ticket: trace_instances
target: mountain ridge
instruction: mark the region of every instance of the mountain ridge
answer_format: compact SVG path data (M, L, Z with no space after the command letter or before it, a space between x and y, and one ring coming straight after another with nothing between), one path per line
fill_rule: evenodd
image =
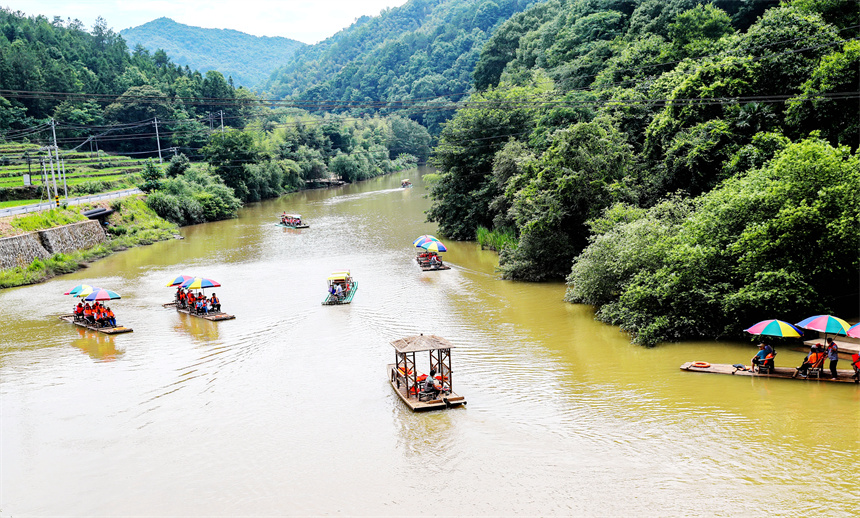
M161 49L165 51L175 63L205 72L209 70L217 70L227 77L232 77L236 85L253 88L268 78L270 73L297 50L307 44L289 38L277 36L256 36L232 29L204 28L183 24L166 17L161 17L141 25L121 30L120 35L127 41L129 48L133 49L139 44L151 52Z

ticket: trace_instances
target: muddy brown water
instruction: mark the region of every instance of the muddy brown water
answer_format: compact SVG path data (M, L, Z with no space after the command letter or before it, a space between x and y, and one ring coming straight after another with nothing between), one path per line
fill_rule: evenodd
M245 207L238 219L183 228L184 239L129 250L99 261L84 270L38 285L0 291L0 461L0 516L73 516L495 515L686 516L791 515L857 516L860 497L860 389L857 385L741 378L679 371L684 361L748 362L756 351L751 342L668 343L649 350L634 346L620 330L594 321L591 307L563 303L564 285L505 282L496 275L497 255L472 243L447 242L449 271L421 273L415 264L412 239L436 229L423 216L430 203L420 170L333 189L308 191ZM464 409L412 414L389 387L384 366L395 357L389 341L416 333L436 333L454 342L454 384L469 402ZM81 330L56 318L73 306L64 292L81 281L113 289L124 297L109 304L132 333L112 337ZM177 274L206 276L224 284L215 290L233 321L209 322L160 307L173 296L164 283ZM360 286L351 306L322 306L328 273L349 268ZM312 227L298 231L274 226L279 212L299 212ZM803 354L786 350L776 358L779 365L799 364ZM411 190L398 187L405 176L415 183Z

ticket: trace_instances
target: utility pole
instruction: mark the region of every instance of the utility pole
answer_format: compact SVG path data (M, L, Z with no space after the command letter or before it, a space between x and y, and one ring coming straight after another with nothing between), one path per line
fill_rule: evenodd
M54 197L56 201L58 198L58 193L56 181L56 177L54 169L54 161L51 152L52 146L47 146L48 157L50 166L51 174L51 180L49 180L53 183L54 191ZM48 194L50 198L50 184Z
M219 110L220 116L221 128L221 133L225 132L224 131L223 114L223 110Z
M62 174L64 189L64 196L67 201L68 201L68 192L67 188L66 175L64 159L60 157L60 162L62 165Z
M51 122L54 145L55 156L57 163L57 176L61 175L60 174L59 154L56 136L55 125L55 121L52 117ZM59 201L57 183L54 174L53 159L51 162L51 167L52 177L54 185L54 195L56 206L59 206ZM49 152L49 158L50 156L50 150Z
M154 119L157 142L158 147L159 163L162 164L163 162L160 141L158 129L157 117L154 118Z

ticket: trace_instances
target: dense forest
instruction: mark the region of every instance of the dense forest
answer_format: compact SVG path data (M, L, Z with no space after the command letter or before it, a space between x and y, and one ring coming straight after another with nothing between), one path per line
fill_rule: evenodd
M100 18L90 32L79 22L0 10L0 142L53 144L52 117L55 121L58 144L68 152L81 147L156 158L159 148L172 157L164 168L151 162L144 168L141 188L149 193L147 202L162 216L182 225L235 216L240 204L278 196L332 175L350 182L413 166L419 161L426 161L430 153L430 134L416 122L402 117L311 115L301 109L263 107L256 96L243 87L236 88L218 71L201 72L174 64L162 48L152 53L140 45L130 51L122 37L108 28L106 21ZM192 166L192 162L204 163L206 168Z
M216 70L239 86L253 89L267 80L278 64L283 63L298 49L306 45L298 41L283 37L260 37L228 29L210 29L184 25L166 17L162 17L139 26L121 30L120 34L131 49L140 46L150 49L159 49L165 51L175 63L203 72Z
M354 24L320 43L297 50L292 58L274 73L264 87L267 97L293 99L308 106L323 110L356 114L397 112L419 122L435 136L453 112L454 103L466 97L472 85L472 74L482 48L494 30L512 15L534 4L536 0L411 0L402 6L385 10L377 17L363 17Z
M738 336L742 328L767 317L795 321L812 311L845 311L856 317L860 263L860 165L857 148L860 138L860 55L858 3L852 0L769 2L703 2L691 0L548 0L514 16L497 29L484 47L474 72L476 91L444 129L434 155L441 172L434 189L430 219L439 222L441 234L458 239L474 239L479 234L500 244L500 270L505 278L537 281L568 278L567 300L597 305L599 319L621 326L643 345L678 339Z

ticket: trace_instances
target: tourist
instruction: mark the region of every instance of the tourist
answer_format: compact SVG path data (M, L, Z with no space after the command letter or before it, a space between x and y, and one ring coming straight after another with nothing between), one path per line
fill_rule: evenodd
M196 303L197 309L197 313L200 314L208 314L208 307L205 298L205 297L200 296L202 297L198 298Z
M112 311L110 307L107 307L106 310L105 315L107 323L112 327L116 327L116 322L115 315Z
M757 365L759 368L759 372L763 367L765 368L772 367L773 362L773 358L772 356L773 350L771 346L764 343L760 343L758 353L752 358L751 363L754 371ZM768 358L769 354L772 357Z
M74 308L73 310L74 314L74 320L81 320L83 319L83 315L84 309L83 305L80 301Z
M338 300L341 300L343 297L343 289L340 283L335 283L335 295Z
M829 360L829 369L831 373L831 377L835 380L838 376L837 370L838 354L838 344L831 338L826 338L826 353Z
M435 399L443 390L443 386L440 380L437 380L435 376L436 372L434 369L431 369L424 383L425 383L423 391L431 395Z
M93 315L93 311L89 304L86 304L84 308L84 312L83 313L85 321L86 322L91 325L95 325L95 320Z
M814 344L811 348L810 353L798 368L796 368L796 372L792 376L793 378L799 375L804 378L806 378L808 374L808 369L816 367L820 367L825 357L823 346L820 344Z
M214 312L220 312L221 310L220 300L219 300L214 292L213 292L211 296L209 301L211 309Z

